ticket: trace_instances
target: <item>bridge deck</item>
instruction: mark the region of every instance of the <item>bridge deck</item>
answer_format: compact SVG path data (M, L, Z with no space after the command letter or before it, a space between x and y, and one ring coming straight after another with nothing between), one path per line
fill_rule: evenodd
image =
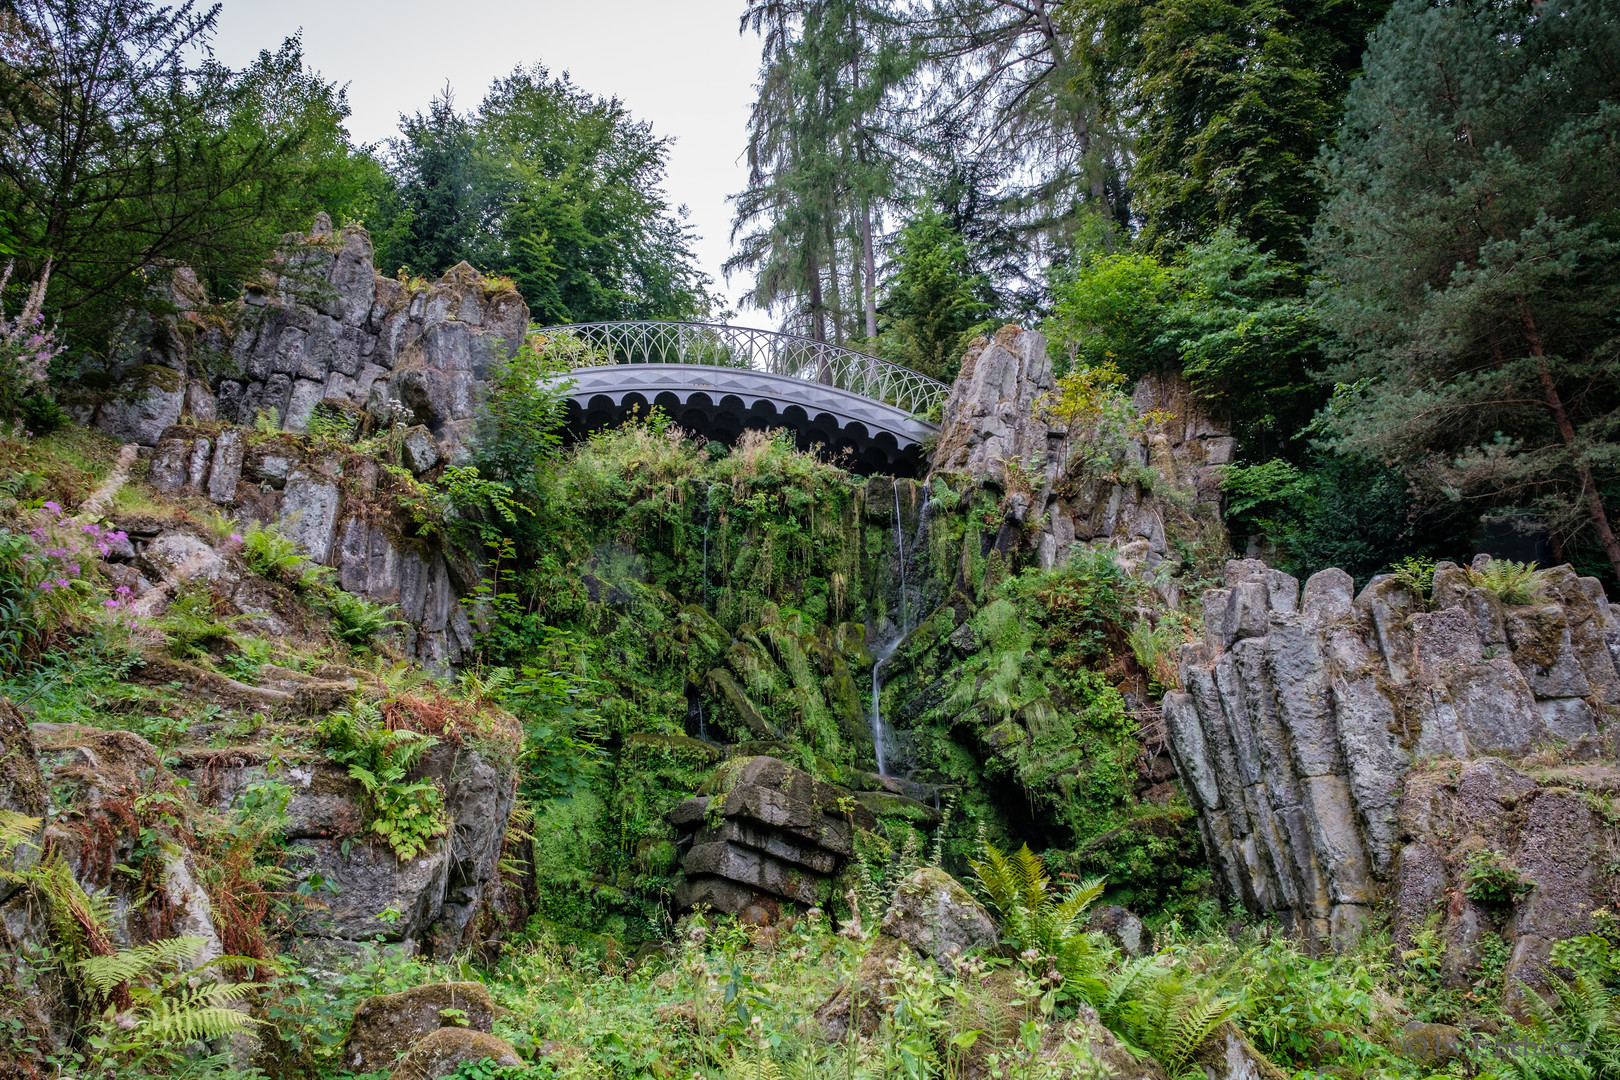
M635 410L658 406L684 428L730 445L744 430L789 429L802 450L818 447L855 472L915 475L923 464L923 442L940 429L920 414L937 411L949 389L944 384L878 358L808 339L745 328L708 324L643 322L588 324L538 330L542 343L571 365L569 432L577 437L623 422Z

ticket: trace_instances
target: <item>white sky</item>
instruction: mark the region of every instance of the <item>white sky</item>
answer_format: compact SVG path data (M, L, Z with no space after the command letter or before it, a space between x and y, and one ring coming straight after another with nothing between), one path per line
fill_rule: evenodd
M667 189L672 205L686 205L700 238L695 249L701 265L739 313L734 322L774 328L765 312L743 308L737 299L747 284L744 273L725 283L719 268L730 252L730 195L745 186L745 127L759 60L759 38L737 34L743 0L619 0L615 3L550 0L485 0L456 4L425 0L225 0L214 48L220 61L238 67L302 28L306 61L329 80L348 84L351 134L358 142L380 142L395 133L399 113L421 110L448 81L462 109L476 108L492 80L521 63L543 62L555 75L567 70L578 87L601 96L619 96L635 118L651 120L656 134L675 137L668 168Z

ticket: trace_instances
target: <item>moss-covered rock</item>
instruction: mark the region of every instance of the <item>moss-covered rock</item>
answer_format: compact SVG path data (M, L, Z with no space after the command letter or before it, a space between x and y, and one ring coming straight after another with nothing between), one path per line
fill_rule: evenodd
M343 1068L356 1073L370 1073L393 1068L400 1056L430 1033L446 1027L485 1033L492 1031L495 1005L485 985L475 982L430 983L393 994L370 997L357 1008L343 1052Z
M488 1059L501 1066L521 1066L523 1062L511 1044L489 1033L461 1028L443 1027L432 1032L413 1045L391 1075L391 1080L434 1080L454 1073L460 1065Z

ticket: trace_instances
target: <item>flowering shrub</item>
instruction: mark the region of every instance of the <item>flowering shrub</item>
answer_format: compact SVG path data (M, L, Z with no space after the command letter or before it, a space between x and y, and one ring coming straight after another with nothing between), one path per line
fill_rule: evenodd
M95 593L84 572L94 556L105 557L129 542L125 533L73 520L56 502L46 501L33 514L24 533L0 528L0 670L13 671L39 649L50 632ZM133 600L128 587L119 587L99 605L116 623L133 629L137 623L129 610Z
M31 286L23 308L14 319L8 320L0 307L0 423L15 424L18 419L34 415L45 416L59 411L44 395L49 364L63 349L52 330L44 328L42 306L50 274L48 262L40 279ZM0 277L0 297L10 281L13 266L9 262Z

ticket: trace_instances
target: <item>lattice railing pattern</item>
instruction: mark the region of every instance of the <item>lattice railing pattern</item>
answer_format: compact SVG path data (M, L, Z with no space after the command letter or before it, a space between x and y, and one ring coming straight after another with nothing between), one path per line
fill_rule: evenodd
M890 404L910 414L927 417L943 404L950 388L945 384L897 364L856 351L802 337L753 328L694 322L627 321L574 324L541 328L542 347L563 357L572 369L630 363L676 363L750 369L828 385Z

